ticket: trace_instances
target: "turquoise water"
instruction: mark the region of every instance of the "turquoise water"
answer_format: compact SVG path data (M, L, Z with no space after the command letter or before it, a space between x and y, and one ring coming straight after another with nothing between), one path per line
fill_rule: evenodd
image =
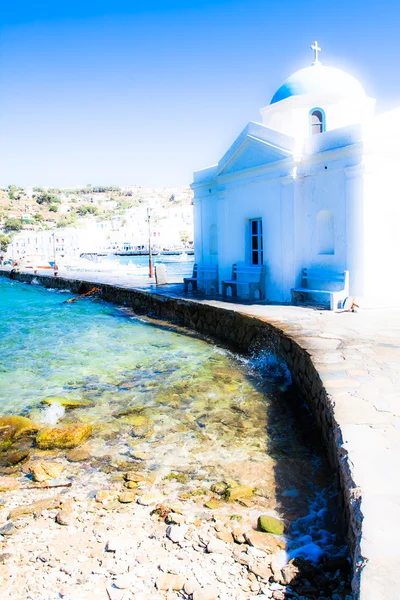
M1 344L0 383L0 415L22 414L42 423L49 422L49 411L41 402L50 396L89 401L91 406L59 412L59 426L75 422L90 422L94 427L91 449L93 468L108 466L140 456L145 461L144 468L160 481L173 470L189 475L185 492L191 493L200 483L207 486L227 478L256 489L264 510L274 511L293 523L292 551L308 546L310 555L343 554L343 540L336 535L335 514L329 506L336 500L331 485L331 476L317 447L309 444L286 402L289 379L286 369L272 356L260 356L249 361L194 336L186 335L140 320L125 309L91 298L65 303L73 295L0 278L0 334ZM132 429L132 418L139 415L144 422L144 433Z

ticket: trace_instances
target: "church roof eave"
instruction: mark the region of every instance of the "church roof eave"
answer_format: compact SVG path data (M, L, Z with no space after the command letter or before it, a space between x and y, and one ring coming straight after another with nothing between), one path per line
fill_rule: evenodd
M249 122L245 128L216 165L195 172L192 185L192 189L214 182L218 178L222 175L227 175L224 171L237 160L243 150L247 146L251 146L259 149L259 152L265 154L265 163L281 161L288 158L292 159L295 154L295 141L292 137L269 128L259 123L253 122ZM247 170L252 165L248 165L239 169ZM253 164L253 166L259 168L260 164Z

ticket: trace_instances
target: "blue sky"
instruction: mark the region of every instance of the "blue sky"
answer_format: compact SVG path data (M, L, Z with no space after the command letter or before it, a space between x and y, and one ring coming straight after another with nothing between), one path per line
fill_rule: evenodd
M400 4L394 1L334 0L319 2L308 0L201 0L189 1L60 0L56 2L15 0L3 6L0 15L0 184L68 186L95 184L162 186L189 185L193 171L216 162L248 122L259 119L259 108L268 104L273 94L287 76L312 62L311 44L316 38L322 48L321 63L345 69L359 79L369 95L378 98L377 111L383 111L400 105L400 81L398 65L400 54Z

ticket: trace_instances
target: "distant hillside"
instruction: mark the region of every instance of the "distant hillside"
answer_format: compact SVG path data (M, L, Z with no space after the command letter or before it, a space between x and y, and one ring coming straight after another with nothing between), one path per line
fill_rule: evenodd
M115 186L88 186L84 188L70 189L40 188L25 189L11 184L7 189L0 189L0 228L6 234L24 230L44 230L70 226L77 227L84 226L86 221L95 219L101 221L124 215L127 210L142 205L146 206L150 202L162 208L169 206L190 205L192 201L192 191L188 188L150 188L135 186L122 188Z

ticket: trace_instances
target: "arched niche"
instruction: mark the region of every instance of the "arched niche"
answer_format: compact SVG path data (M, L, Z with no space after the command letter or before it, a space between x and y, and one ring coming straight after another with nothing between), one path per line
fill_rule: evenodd
M210 256L216 256L218 253L218 238L217 225L213 223L210 227L209 235L210 251Z
M318 213L316 226L317 240L317 253L320 255L333 255L335 252L335 242L334 221L334 217L331 211L327 210L323 210Z

